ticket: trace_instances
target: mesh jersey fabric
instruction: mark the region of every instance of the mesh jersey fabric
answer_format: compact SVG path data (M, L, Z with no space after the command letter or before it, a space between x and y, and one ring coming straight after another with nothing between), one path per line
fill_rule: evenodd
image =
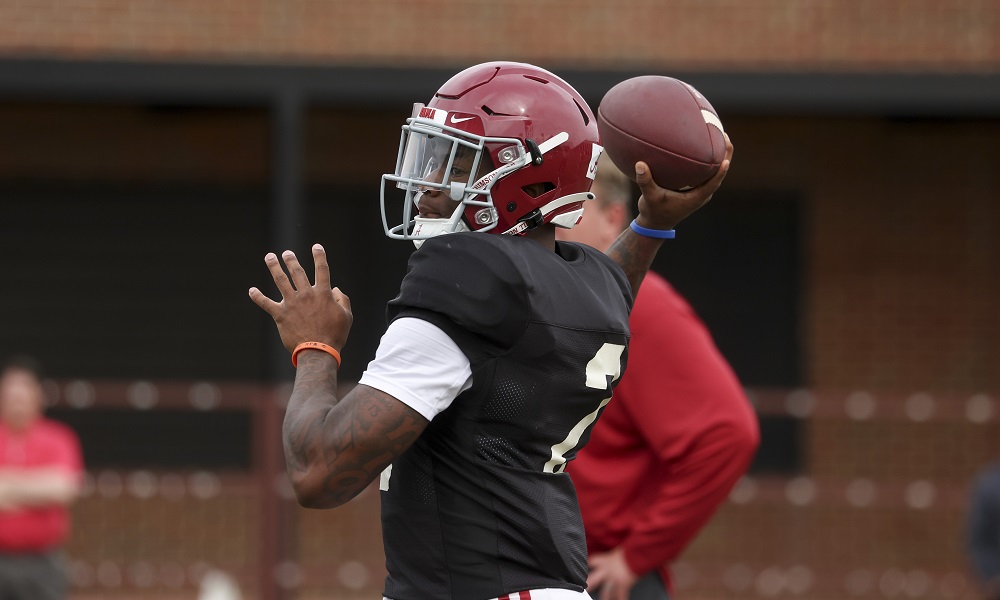
M388 571L384 595L395 600L434 599L484 600L527 589L558 588L582 591L586 584L587 567L585 538L573 483L562 470L588 438L590 429L626 364L631 291L623 272L603 254L584 246L559 242L556 253L527 238L461 233L432 238L412 255L399 296L388 304L389 321L402 316L422 318L440 327L462 348L472 365L473 385L433 420L415 444L394 462L382 500L383 537Z

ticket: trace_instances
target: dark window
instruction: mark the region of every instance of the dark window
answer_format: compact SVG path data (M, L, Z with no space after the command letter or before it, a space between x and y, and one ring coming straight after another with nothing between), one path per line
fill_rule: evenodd
M677 237L662 248L653 266L687 299L709 328L717 345L746 387L768 387L790 389L804 385L800 339L800 312L803 285L801 273L800 204L796 195L788 193L731 191L723 189L712 201L681 224ZM795 474L802 468L802 420L781 415L761 414L760 419L761 443L750 472L759 474Z
M46 414L51 418L72 426L80 438L87 470L104 468L121 469L137 468L154 469L224 469L247 470L251 468L251 442L252 424L251 413L247 411L226 411L204 412L173 410L139 411L131 409L97 409L77 410L52 408Z
M309 190L309 225L306 238L310 243L319 242L328 250L332 283L350 297L354 319L349 340L343 351L343 365L338 376L344 381L357 381L372 359L387 325L385 317L386 303L397 295L406 270L408 260L415 248L412 242L388 239L384 234L381 222L378 179L367 185L315 186ZM389 219L400 219L400 215L392 214ZM309 259L307 269L312 269Z
M665 276L690 303L709 328L719 348L729 361L745 386L794 388L803 385L799 332L802 287L799 230L799 204L795 195L769 192L720 191L716 198L680 225L677 238L668 242L657 257L652 268Z
M0 347L38 357L51 377L175 379L210 378L259 379L263 368L265 335L273 335L273 325L247 297L247 288L264 283L265 191L254 188L200 185L81 183L22 181L0 183L0 256L4 256L4 294L0 295L0 313L11 316L0 330Z

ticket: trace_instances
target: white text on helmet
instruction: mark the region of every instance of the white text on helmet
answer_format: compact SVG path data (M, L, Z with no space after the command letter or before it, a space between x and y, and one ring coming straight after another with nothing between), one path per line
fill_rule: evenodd
M485 189L496 177L498 173L498 169L484 176L475 183L472 187L472 189L479 190Z

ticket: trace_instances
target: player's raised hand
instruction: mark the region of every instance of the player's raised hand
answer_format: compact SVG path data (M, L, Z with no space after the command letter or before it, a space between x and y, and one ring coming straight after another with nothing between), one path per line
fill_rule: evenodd
M290 251L282 252L281 260L273 253L268 253L264 260L281 295L281 302L274 302L255 287L249 289L249 298L274 319L283 344L290 352L300 343L309 341L325 343L340 351L346 343L353 320L350 299L337 288L331 288L330 272L325 251L321 245L315 244L312 248L315 270L315 285L311 284L307 275L294 253ZM287 270L287 276L282 266L282 260Z
M636 180L642 193L638 203L639 215L636 220L639 225L650 229L665 230L673 229L684 219L708 202L720 186L728 171L733 153L733 146L728 136L725 134L726 146L725 157L719 169L711 179L695 188L681 192L661 188L654 182L648 165L641 161L636 164Z

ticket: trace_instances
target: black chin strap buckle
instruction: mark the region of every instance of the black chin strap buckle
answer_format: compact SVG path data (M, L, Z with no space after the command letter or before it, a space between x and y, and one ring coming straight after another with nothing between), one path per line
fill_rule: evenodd
M540 209L536 209L519 219L519 223L523 223L527 225L527 229L531 230L536 228L542 224L544 220Z
M532 164L538 166L542 164L544 159L543 158L542 153L538 145L534 140L530 139L526 139L525 141L532 159Z

